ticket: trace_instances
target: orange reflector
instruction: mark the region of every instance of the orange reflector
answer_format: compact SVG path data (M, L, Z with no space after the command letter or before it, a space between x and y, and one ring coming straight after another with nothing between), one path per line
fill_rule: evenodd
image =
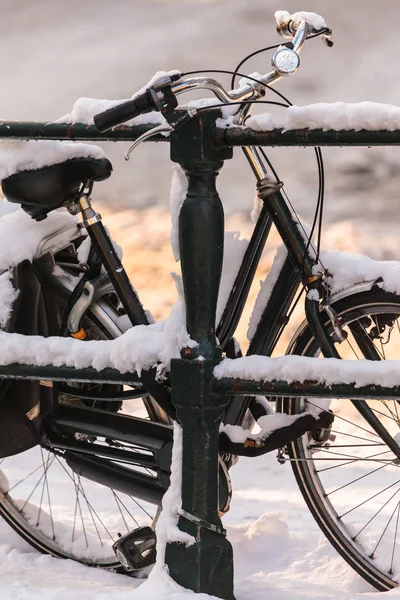
M87 335L86 331L82 328L77 332L75 333L70 333L70 336L76 339L84 340L85 339Z

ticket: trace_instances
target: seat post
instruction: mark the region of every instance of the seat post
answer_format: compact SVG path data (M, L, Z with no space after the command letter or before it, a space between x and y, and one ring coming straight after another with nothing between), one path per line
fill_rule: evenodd
M125 310L133 325L149 324L149 322L142 305L134 289L133 288L122 264L110 238L103 224L101 215L92 208L90 196L84 193L79 197L78 204L79 208L82 213L83 223L89 235L95 251L101 260Z

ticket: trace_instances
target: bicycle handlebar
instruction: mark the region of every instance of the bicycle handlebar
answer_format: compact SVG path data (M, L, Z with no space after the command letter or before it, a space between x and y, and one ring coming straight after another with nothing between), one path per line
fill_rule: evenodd
M255 100L265 95L265 86L270 85L285 76L291 75L297 70L299 63L298 54L310 33L319 34L327 41L331 33L321 16L311 13L297 13L291 15L285 11L279 11L279 20L276 12L279 33L292 40L290 44L284 45L279 48L272 60L273 71L259 78L260 83L252 82L247 82L239 88L227 92L219 82L214 79L201 77L179 81L181 74L163 75L142 93L127 101L103 112L94 117L94 123L101 132L126 122L139 115L154 111L171 111L178 105L175 96L192 89L207 89L212 91L220 101L226 104L248 100ZM320 29L315 25L320 23Z
M98 114L94 118L94 122L99 131L103 132L113 127L130 120L136 116L157 110L161 110L161 106L156 93L151 88L134 98Z

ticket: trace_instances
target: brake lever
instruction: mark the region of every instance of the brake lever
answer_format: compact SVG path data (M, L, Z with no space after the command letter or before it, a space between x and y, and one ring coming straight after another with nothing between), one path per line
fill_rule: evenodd
M148 139L159 133L170 133L176 130L198 113L194 107L187 109L182 113L176 113L173 111L161 111L167 122L159 125L140 136L129 148L125 154L125 160L129 162L130 155L135 148Z
M141 143L159 133L164 133L173 131L173 127L167 123L163 123L148 131L141 135L129 148L125 154L125 160L129 162L130 155L135 148L141 144Z
M332 34L332 30L330 29L326 29L326 32L321 35L322 41L326 46L331 47L335 44L334 43L330 38Z

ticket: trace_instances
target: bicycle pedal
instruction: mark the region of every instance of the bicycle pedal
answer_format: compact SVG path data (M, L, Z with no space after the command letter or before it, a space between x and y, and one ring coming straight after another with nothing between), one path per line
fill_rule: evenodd
M147 525L136 529L121 537L113 545L113 549L119 561L126 571L131 572L139 571L154 564L156 559L156 535L153 529Z

